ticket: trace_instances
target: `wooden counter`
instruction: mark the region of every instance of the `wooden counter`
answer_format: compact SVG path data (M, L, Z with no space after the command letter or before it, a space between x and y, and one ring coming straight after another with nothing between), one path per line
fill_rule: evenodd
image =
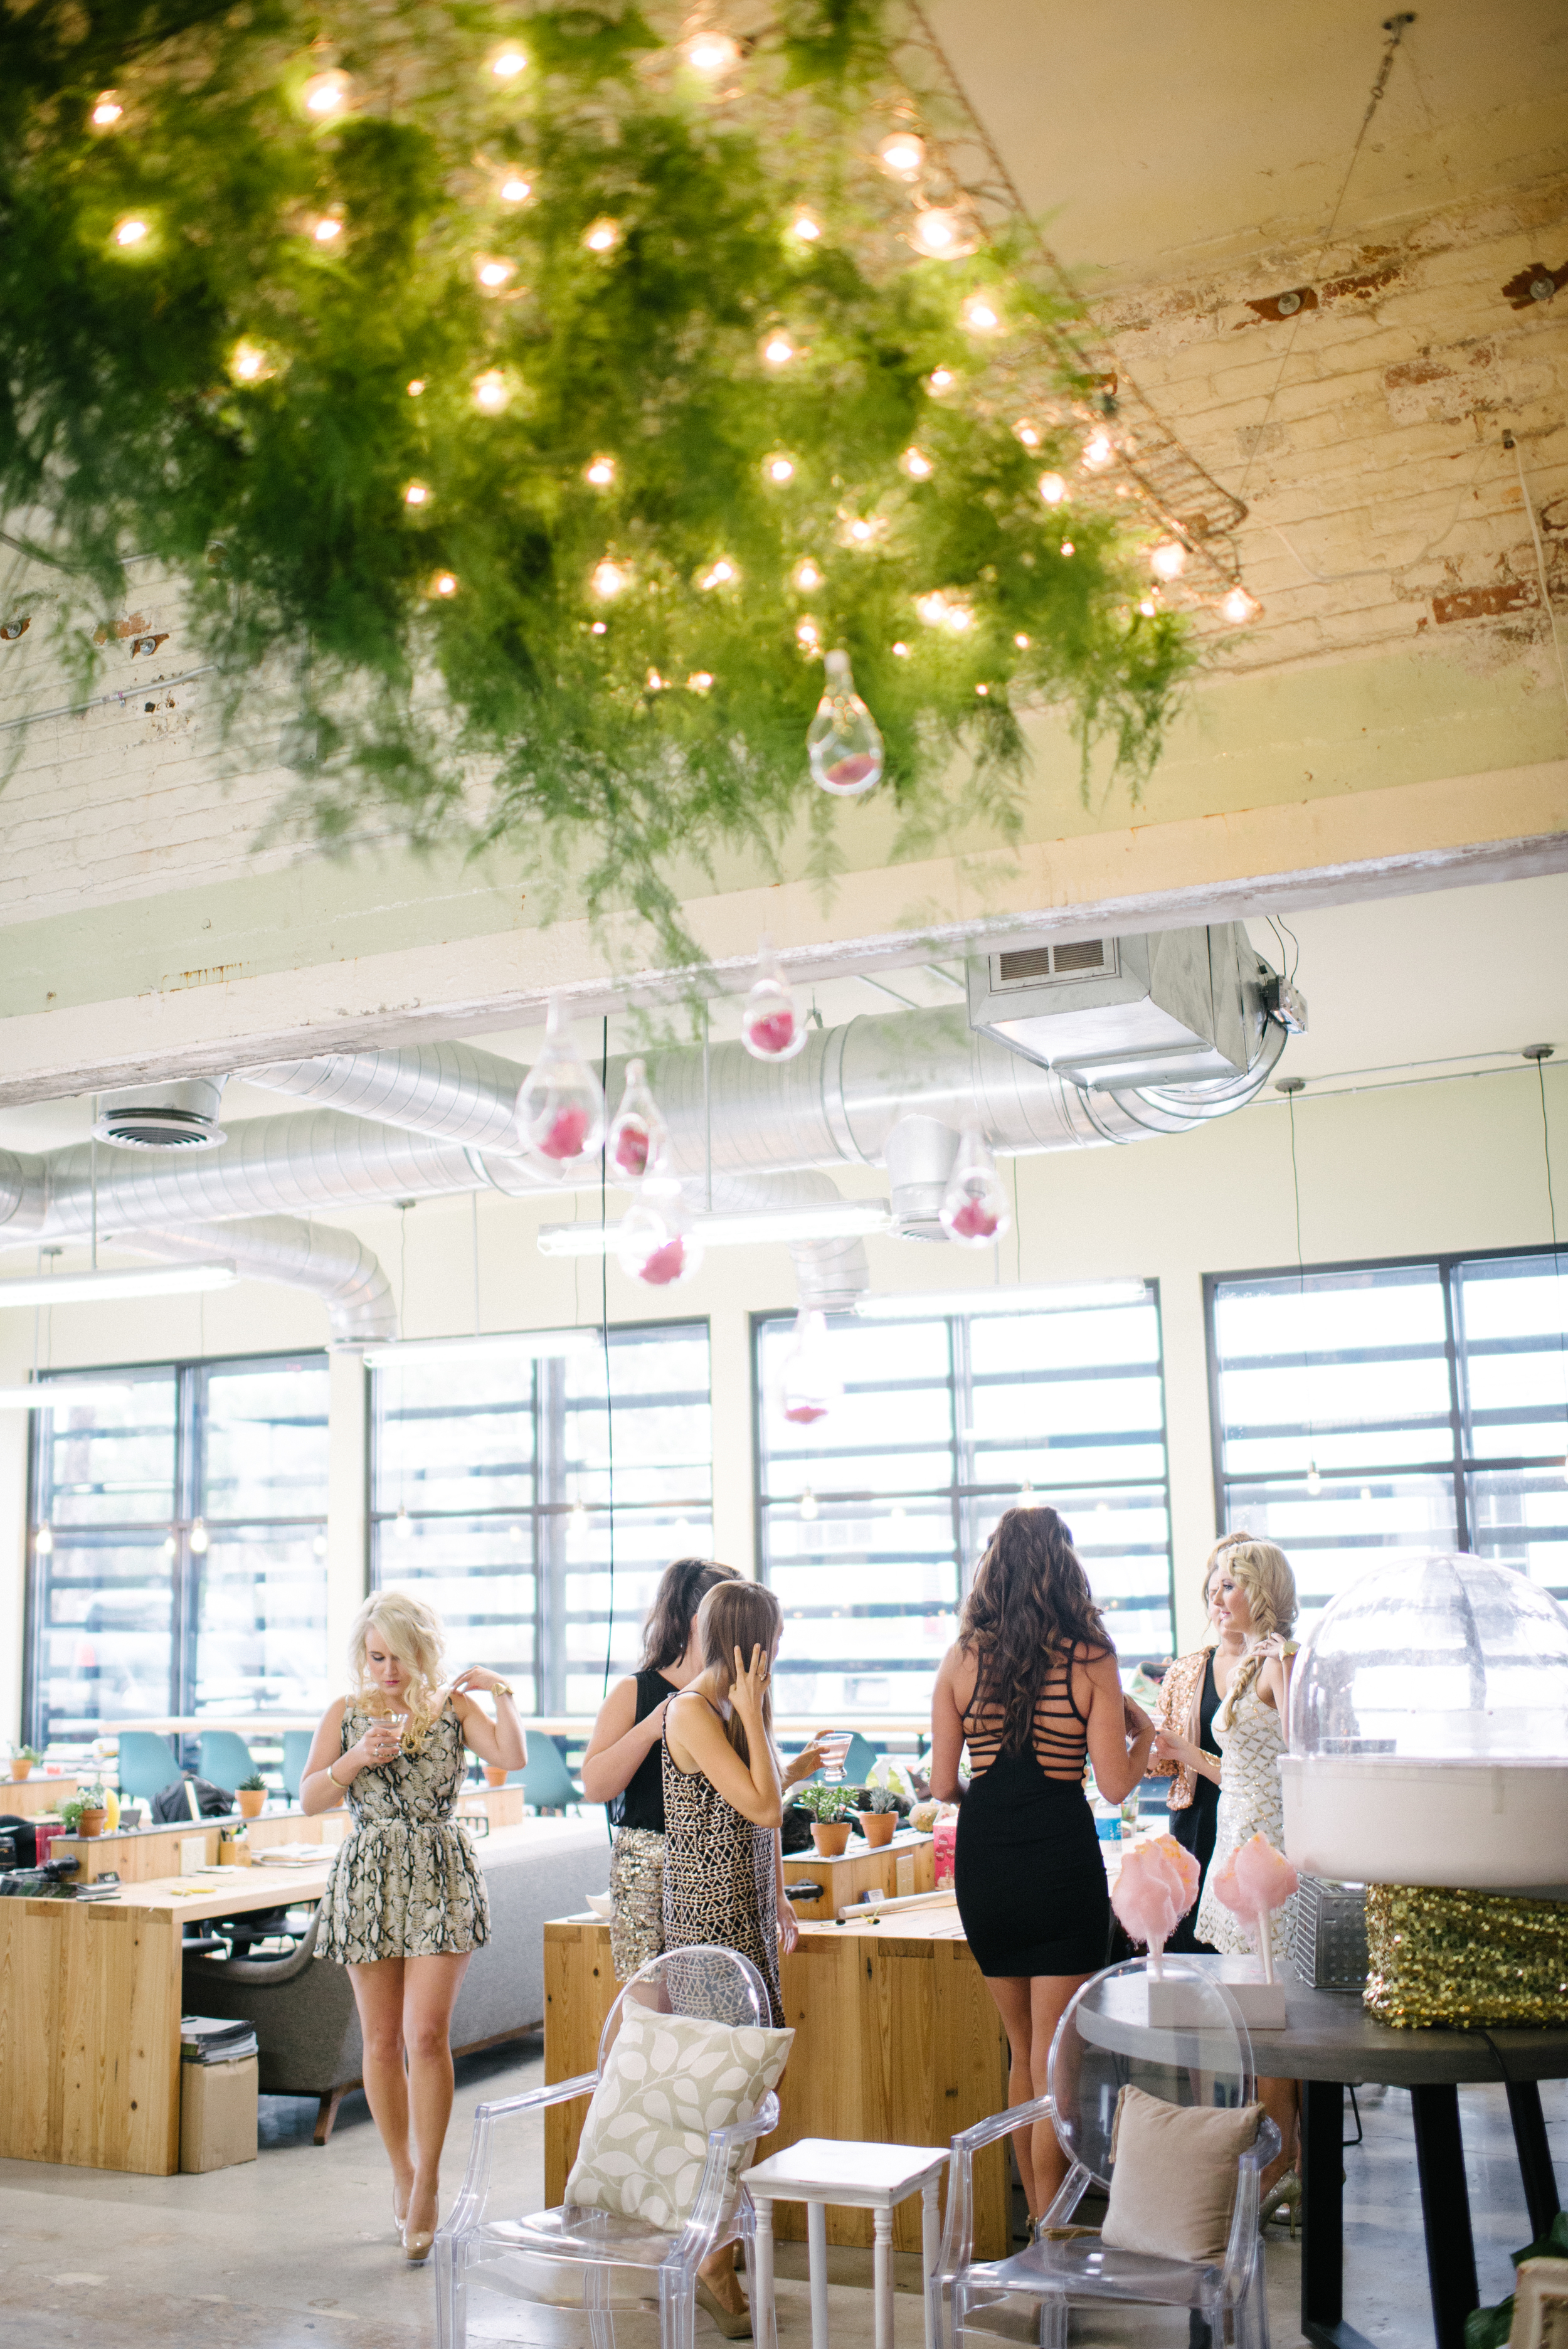
M868 1847L859 1835L851 1835L848 1850L841 1858L829 1858L810 1851L787 1856L782 1863L786 1886L808 1880L824 1886L820 1899L791 1902L798 1920L834 1922L840 1908L860 1902L868 1892L883 1899L929 1892L934 1889L934 1837L906 1829L894 1837L890 1844L875 1850Z
M81 1782L76 1776L31 1775L26 1780L0 1780L0 1815L30 1818L57 1810L61 1802L74 1798Z
M335 1848L352 1828L352 1819L345 1806L310 1816L296 1809L267 1812L246 1822L236 1814L222 1819L188 1820L95 1837L57 1837L51 1857L76 1857L80 1864L79 1881L91 1882L112 1872L128 1885L181 1874L183 1846L190 1837L202 1840L201 1866L218 1865L222 1829L242 1827L253 1859L281 1843L325 1844ZM458 1798L457 1812L459 1819L488 1818L490 1832L523 1824L523 1788L469 1789ZM858 1898L858 1889L841 1897Z
M963 1935L954 1905L944 1905L847 1925L803 1924L797 1951L781 1962L781 1988L787 2021L799 2034L779 2085L781 2127L758 2148L758 2160L810 2135L945 2147L953 2134L1006 2107L1008 2055L999 2017ZM607 1924L591 1918L552 1920L545 1925L545 2071L551 2082L594 2069L599 2032L616 1994ZM1004 2138L978 2158L975 2168L976 2256L1005 2257L1009 2240L1008 2147ZM561 2202L586 2106L581 2098L546 2112L546 2200ZM861 2247L873 2241L871 2212L829 2209L829 2241ZM894 2212L894 2242L899 2250L920 2251L920 2209L917 2202ZM804 2238L804 2209L780 2203L774 2222L779 2236Z

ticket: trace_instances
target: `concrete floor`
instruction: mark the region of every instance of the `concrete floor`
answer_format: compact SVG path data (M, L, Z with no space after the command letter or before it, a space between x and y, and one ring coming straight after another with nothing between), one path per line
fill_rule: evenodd
M388 2171L362 2097L346 2098L329 2148L313 2146L314 2102L263 2098L258 2161L203 2177L150 2178L0 2161L0 2241L5 2247L0 2337L6 2349L54 2349L82 2343L115 2349L433 2349L433 2271L405 2265L391 2231ZM1365 2145L1346 2152L1346 2318L1383 2349L1430 2349L1431 2338L1408 2096L1394 2090L1364 2094ZM1460 2097L1483 2302L1499 2300L1512 2283L1508 2251L1529 2239L1502 2090L1469 2089ZM540 2083L543 2065L537 2042L462 2059L446 2178L448 2199L460 2182L474 2105ZM870 2254L830 2255L832 2349L871 2349ZM1075 2320L1075 2340L1186 2349L1186 2321L1117 2308ZM1299 2253L1278 2227L1269 2232L1269 2303L1274 2349L1298 2344ZM809 2349L809 2314L803 2247L779 2246L780 2349ZM505 2329L474 2328L475 2339L523 2341L542 2349L586 2349L581 2317L523 2310ZM521 2209L542 2202L542 2122L532 2117L515 2124L511 2190ZM915 2261L900 2260L897 2349L920 2349L922 2328ZM1543 2095L1560 2178L1568 2185L1568 2085L1552 2084ZM639 2317L616 2320L617 2349L655 2349L656 2326ZM719 2336L699 2313L696 2349L713 2349ZM1025 2339L1026 2330L1000 2317L997 2330Z

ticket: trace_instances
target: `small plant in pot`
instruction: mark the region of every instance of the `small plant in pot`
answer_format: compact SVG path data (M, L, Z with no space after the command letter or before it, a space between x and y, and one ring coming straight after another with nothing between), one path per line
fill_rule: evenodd
M42 1762L43 1756L37 1750L25 1744L13 1746L10 1760L10 1777L13 1782L19 1783L27 1778L33 1766Z
M484 1782L489 1788L499 1788L506 1785L510 1773L507 1766L486 1763L481 1764Z
M260 1816L265 1806L268 1790L264 1780L259 1773L253 1772L250 1775L241 1781L236 1790L238 1805L241 1815L248 1819Z
M832 1857L843 1856L852 1823L852 1811L844 1787L822 1784L801 1786L793 1796L795 1804L810 1816L813 1844L820 1856Z
M900 1823L902 1806L899 1797L889 1789L863 1787L851 1791L851 1799L861 1834L869 1847L879 1847L890 1842Z
M101 1784L79 1787L77 1796L60 1804L60 1816L70 1834L86 1839L102 1835L107 1816L107 1794Z

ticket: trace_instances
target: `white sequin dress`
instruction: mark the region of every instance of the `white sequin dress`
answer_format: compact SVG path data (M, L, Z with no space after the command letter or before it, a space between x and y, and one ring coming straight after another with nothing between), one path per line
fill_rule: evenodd
M1283 1850L1284 1830L1282 1785L1276 1764L1286 1745L1277 1708L1263 1702L1255 1681L1238 1702L1231 1726L1224 1726L1222 1707L1215 1718L1213 1734L1222 1760L1213 1854L1207 1872L1195 1925L1197 1938L1225 1955L1256 1955L1256 1942L1250 1926L1216 1898L1212 1889L1215 1877L1231 1853L1258 1832ZM1273 1947L1276 1961L1290 1955L1294 1900L1273 1914Z

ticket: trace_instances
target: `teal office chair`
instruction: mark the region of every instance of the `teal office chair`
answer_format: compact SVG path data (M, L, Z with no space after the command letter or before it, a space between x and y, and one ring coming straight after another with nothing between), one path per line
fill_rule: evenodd
M553 1738L539 1731L528 1729L528 1762L522 1770L511 1773L507 1784L522 1784L527 1806L537 1812L562 1810L582 1805L582 1792L570 1776L559 1745Z
M284 1795L291 1803L297 1802L305 1763L308 1757L315 1733L307 1730L289 1730L283 1733L282 1775Z
M181 1780L181 1766L169 1743L162 1737L148 1732L122 1731L119 1736L118 1769L119 1792L124 1799L133 1802L144 1800L149 1802L164 1788Z
M255 1774L255 1764L247 1743L235 1732L223 1730L212 1730L200 1733L198 1772L202 1778L231 1792L234 1791L243 1780Z

